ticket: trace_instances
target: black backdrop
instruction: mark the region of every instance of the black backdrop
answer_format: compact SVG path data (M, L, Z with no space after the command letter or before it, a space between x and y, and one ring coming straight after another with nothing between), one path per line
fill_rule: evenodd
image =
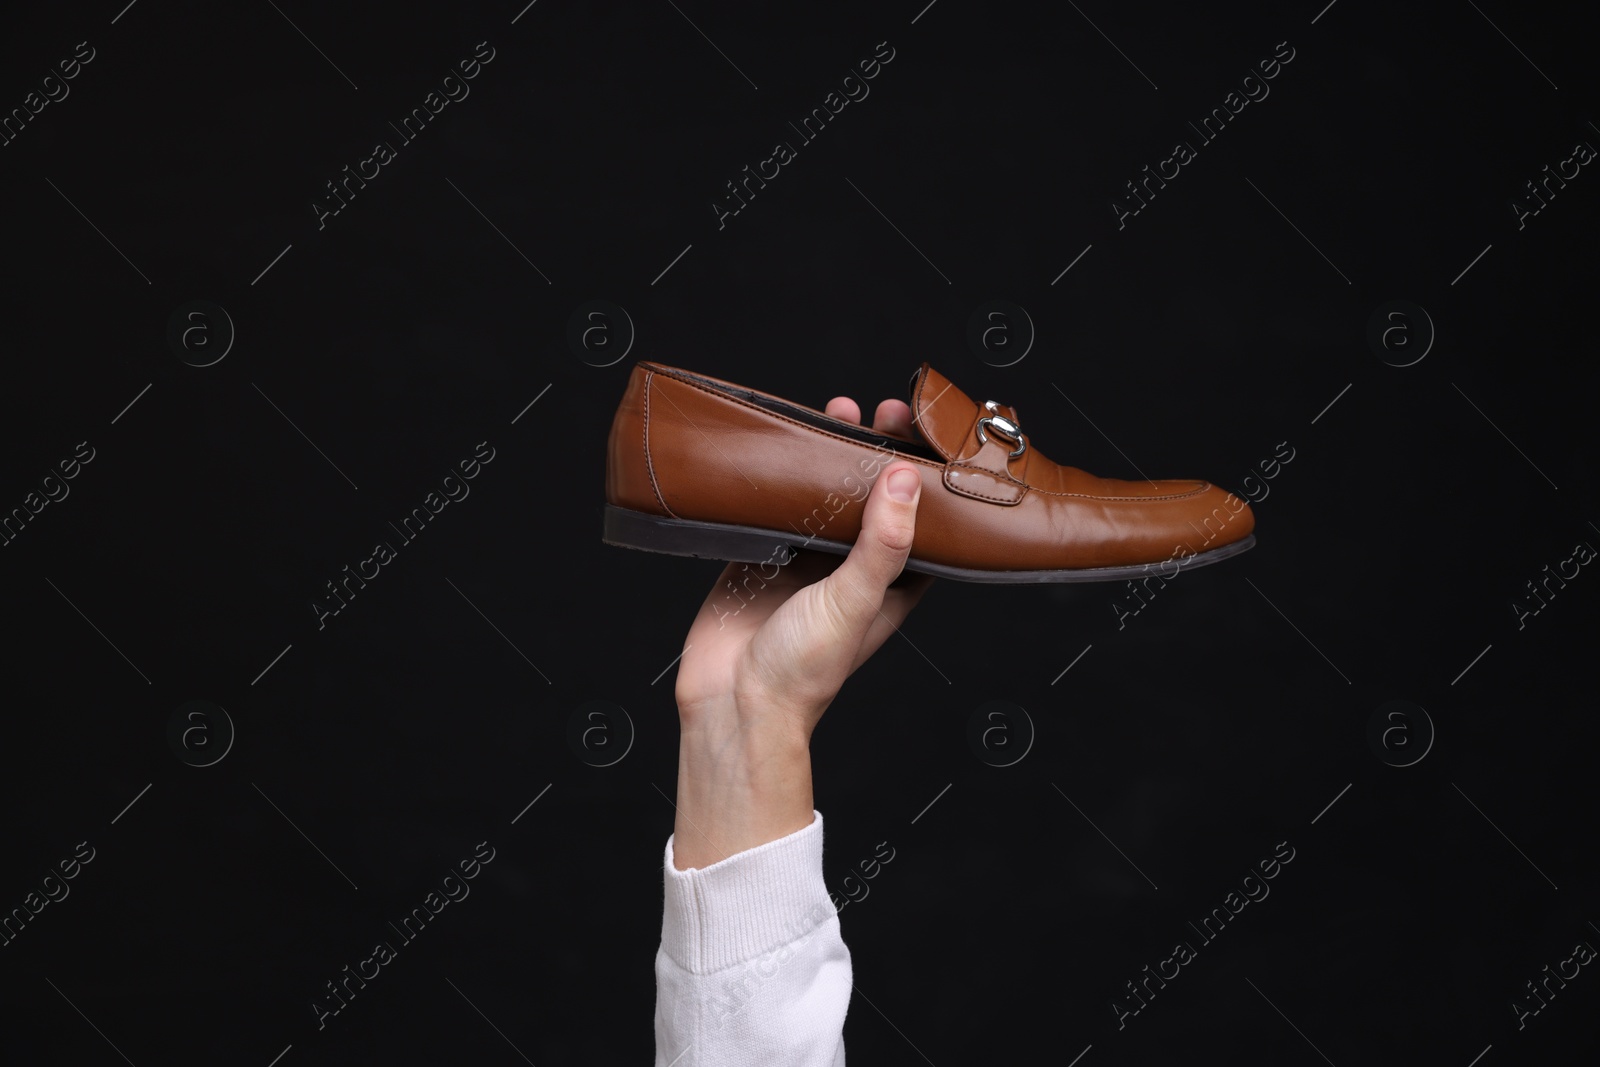
M670 665L718 566L601 545L605 433L631 364L655 358L808 402L898 395L924 358L976 396L1016 404L1037 448L1097 474L1208 477L1256 501L1258 548L1137 600L1121 586L1006 588L943 582L831 708L815 740L816 794L857 983L845 1031L851 1063L1586 1063L1600 984L1577 944L1599 945L1591 677L1599 513L1593 464L1593 148L1600 144L1590 46L1570 12L1504 5L978 5L432 4L110 2L7 16L0 183L8 208L0 571L7 624L3 873L5 1041L16 1063L647 1063L676 739ZM412 544L390 530L483 442L494 456ZM475 850L493 857L412 943L390 931ZM385 939L398 955L319 1029L314 1001ZM336 615L312 608L383 539L398 552ZM783 140L795 156L739 207L726 188ZM854 94L809 142L791 127L836 91ZM1239 913L1209 942L1195 927L1230 900ZM1276 851L1293 855L1270 882L1244 880ZM1145 966L1178 976L1136 1001ZM574 745L573 718L605 729Z

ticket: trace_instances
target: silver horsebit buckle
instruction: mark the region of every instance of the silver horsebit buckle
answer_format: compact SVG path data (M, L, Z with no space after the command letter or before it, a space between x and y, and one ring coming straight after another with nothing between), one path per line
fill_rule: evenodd
M995 401L989 400L983 405L991 414L978 420L977 427L977 437L981 443L987 443L988 438L985 433L986 426L1018 447L1008 454L1010 458L1015 458L1023 454L1028 444L1018 424L998 413L999 409Z

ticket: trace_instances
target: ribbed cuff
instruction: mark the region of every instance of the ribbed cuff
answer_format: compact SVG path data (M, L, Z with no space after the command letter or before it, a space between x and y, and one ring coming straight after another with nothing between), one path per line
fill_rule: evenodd
M779 946L799 940L836 915L824 881L822 862L822 816L814 809L812 823L801 830L736 854L707 867L680 871L673 864L673 837L668 838L664 859L665 903L661 947L685 972L706 975L753 959Z

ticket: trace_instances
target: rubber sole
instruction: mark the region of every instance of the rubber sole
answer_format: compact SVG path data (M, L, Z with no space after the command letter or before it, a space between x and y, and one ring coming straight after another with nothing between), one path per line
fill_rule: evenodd
M796 551L807 549L843 556L849 552L851 544L754 527L671 518L643 513L606 504L602 540L607 544L650 552L742 563L788 563ZM1090 568L1041 570L986 570L957 567L910 558L905 565L905 570L954 580L992 584L1024 584L1119 581L1142 578L1160 569L1163 577L1170 577L1163 568L1173 562L1180 570L1209 565L1248 551L1256 543L1254 533L1241 540L1179 560Z

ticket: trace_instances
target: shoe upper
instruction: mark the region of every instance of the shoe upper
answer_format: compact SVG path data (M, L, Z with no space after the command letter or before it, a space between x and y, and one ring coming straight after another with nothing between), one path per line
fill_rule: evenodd
M1036 448L1014 406L974 400L925 362L911 379L910 400L916 441L887 435L755 389L644 360L635 366L612 426L607 459L607 502L654 515L775 530L847 544L859 534L863 502L879 471L898 458L915 464L923 479L912 557L976 570L1046 570L1182 562L1194 555L1245 539L1254 529L1254 516L1245 500L1200 479L1132 480L1105 478L1051 460Z

